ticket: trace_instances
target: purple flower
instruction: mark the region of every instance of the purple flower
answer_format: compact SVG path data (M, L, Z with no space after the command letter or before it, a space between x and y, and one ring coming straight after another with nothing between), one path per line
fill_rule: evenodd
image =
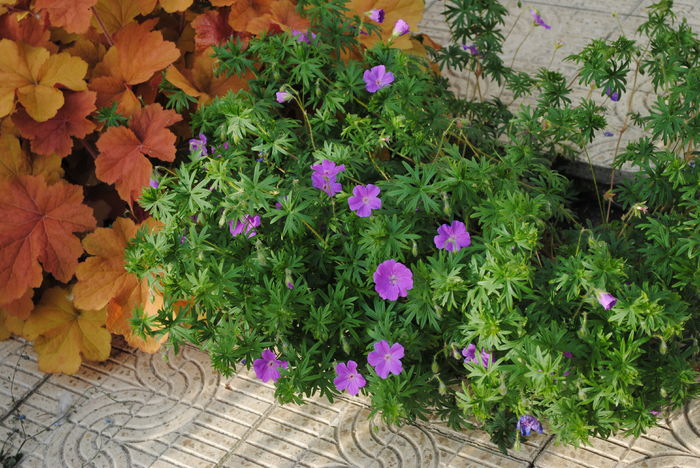
M312 32L311 31L308 35L305 33L296 29L292 29L291 31L292 35L296 40L300 42L304 42L308 44L310 44L310 40L316 38L316 34Z
M334 380L334 384L339 391L345 390L353 396L358 394L360 389L366 385L366 380L357 370L357 362L350 360L346 363L338 363L335 368L337 376Z
M461 46L463 50L468 51L470 54L475 55L479 55L479 51L476 45L477 44L473 44L468 46L465 44L464 44Z
M395 24L392 32L392 36L397 37L404 35L410 32L410 28L409 24L402 19L398 19Z
M607 137L611 137L615 135L613 133L609 131L606 131L602 134Z
M529 436L533 430L541 435L543 432L542 424L534 416L526 415L520 417L516 426L516 429L520 431L523 436Z
M282 367L286 369L288 368L288 362L284 361L278 360L273 352L266 348L262 353L262 357L254 361L253 365L257 378L261 379L264 382L271 380L275 382L280 378L279 368Z
M570 371L566 370L568 371L566 371L561 375L564 377L568 377L566 376L570 375Z
M260 226L261 221L260 216L254 216L247 214L240 220L236 221L235 227L234 224L234 220L230 220L228 223L230 232L233 237L235 237L240 234L245 230L248 238L254 237L257 233L253 228Z
M459 221L453 221L451 225L443 224L437 229L438 235L434 236L434 243L438 249L444 249L450 252L456 252L462 249L461 248L469 246L471 242L470 235L466 230L465 224Z
M476 355L476 345L470 343L467 347L462 349L462 355L465 357L464 362L465 364L471 362L475 363L479 363L479 360ZM488 368L490 362L492 358L491 354L482 348L481 355L481 362L484 368Z
M341 191L342 187L340 183L336 182L336 175L340 172L345 170L345 166L342 164L337 166L334 162L327 160L323 160L321 164L312 165L311 168L314 172L311 177L312 181L312 186L323 191L332 197L336 194Z
M376 186L372 184L365 185L367 186L358 185L353 188L353 196L348 198L349 208L357 213L358 217L369 217L372 210L381 208L382 204L381 200L377 197L381 190Z
M366 84L366 88L368 92L373 93L377 92L378 90L388 86L394 81L395 77L391 72L387 72L384 65L379 65L364 71L363 78Z
M279 202L276 202L274 206L275 206L276 209L280 209L284 206Z
M202 157L208 155L206 146L207 142L207 138L204 134L200 133L199 135L199 139L193 139L195 138L189 140L189 148L191 152L195 152L195 151L199 152Z
M567 358L573 358L573 354L570 352L563 352L563 355Z
M228 142L224 142L222 146L223 146L224 149L228 150L229 148L229 144Z
M600 292L598 295L598 302L607 310L609 310L616 305L617 300L614 296L606 292Z
M383 379L387 378L389 373L396 375L400 374L402 370L402 366L401 359L404 355L404 348L400 343L395 343L390 347L385 339L374 344L374 351L368 354L368 363L373 366L379 377Z
M154 188L155 189L159 187L159 183L158 181L154 179L150 179L149 182L150 187Z
M539 14L537 10L530 8L530 12L534 20L535 24L536 24L543 27L548 30L551 29L551 26L547 25L544 21Z
M183 234L180 238L180 244L184 244L186 241L186 236L184 235Z
M613 92L612 93L612 89L609 87L607 88L606 89L605 93L612 101L616 102L619 101L620 97L619 93L617 91Z
M280 92L276 92L276 101L279 103L284 103L290 101L292 98L292 94L286 91L278 91Z
M286 284L289 290L294 289L294 284L290 281L289 280Z
M372 20L378 23L383 23L385 15L385 11L382 9L375 9L371 10L366 13L369 17Z
M406 297L409 290L413 288L413 281L411 269L393 259L390 259L383 262L379 265L374 273L373 277L375 284L375 289L381 298L393 301L397 300L399 296Z
M650 410L649 413L655 416L657 416L662 413L659 411L654 410Z

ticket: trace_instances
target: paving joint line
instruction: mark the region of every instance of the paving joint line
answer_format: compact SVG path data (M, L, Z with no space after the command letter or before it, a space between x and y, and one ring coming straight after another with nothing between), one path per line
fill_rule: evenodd
M554 435L550 435L548 440L538 449L533 459L529 463L528 468L537 468L537 460L543 452L547 451L546 450L550 445L554 439Z
M33 388L28 391L21 397L14 401L13 405L0 417L0 424L1 424L16 411L19 407L23 405L28 398L36 393L39 389L51 376L51 374L46 374Z
M216 463L215 468L224 467L224 463L228 461L235 453L235 451L245 443L247 438L255 432L258 428L279 405L278 401L274 401L255 422L241 437L225 455Z

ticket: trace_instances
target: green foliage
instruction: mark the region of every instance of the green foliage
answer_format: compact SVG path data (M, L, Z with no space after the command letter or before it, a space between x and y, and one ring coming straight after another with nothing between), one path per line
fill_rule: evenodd
M448 1L446 12L456 43L475 41L482 54L461 57L459 48L447 48L436 55L441 64L465 67L503 82L517 97L535 94L536 106L522 106L514 117L499 100L481 101L455 98L425 60L379 44L357 59L340 57L340 51L357 46L351 24L337 16L343 2L306 2L320 35L310 45L281 34L251 40L247 48L233 42L215 50L224 73L255 72L249 89L216 100L193 116L194 132L208 135L217 154L195 154L145 192L140 204L165 225L156 233L141 233L126 253L129 270L154 282L165 294L165 307L154 317L139 316L133 321L141 333L168 333L174 347L190 341L208 352L216 369L228 376L244 358L248 366L268 347L289 363L276 385L281 402L300 402L303 395L336 396L334 364L353 359L368 382L364 390L372 399L372 409L393 424L439 415L455 428L477 423L504 449L520 441L515 422L524 414L536 416L564 442L579 443L620 430L636 436L656 422L650 410L673 409L698 393L698 309L700 305L700 170L692 163L697 153L698 115L700 42L683 23L674 26L668 1L654 5L640 31L650 36L650 47L625 38L594 41L579 54L567 58L580 66L580 83L635 96L637 74L650 73L660 95L648 116L629 114L629 124L642 125L648 135L620 150L614 165L635 165L641 172L619 184L604 200L594 191L599 219L585 219L575 208L571 181L552 168L557 160L579 154L605 125L604 108L588 99L573 103L570 86L559 73L542 68L535 77L506 68L498 57L505 9L495 1ZM414 284L407 297L394 302L379 299L372 278L378 264L392 257L412 269ZM381 380L366 362L374 342L384 339L404 345L403 373ZM472 245L457 252L438 250L432 240L439 225L463 220L471 234ZM311 186L311 166L326 159L347 168L337 176L343 190L333 198ZM382 208L362 219L347 207L353 186L372 183L381 189ZM364 88L363 71L381 63L396 76L393 84L370 95ZM488 365L465 363L459 351L471 343L492 354ZM253 236L231 235L230 228L247 214L262 218ZM598 302L602 291L617 296L618 303L608 310ZM275 92L290 92L292 99L278 104Z

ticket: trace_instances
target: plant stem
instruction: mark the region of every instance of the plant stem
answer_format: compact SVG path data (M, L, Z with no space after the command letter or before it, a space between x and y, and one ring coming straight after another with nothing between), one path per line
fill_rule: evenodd
M93 15L99 24L103 34L107 40L111 47L115 44L105 25L103 21L94 6L91 8Z

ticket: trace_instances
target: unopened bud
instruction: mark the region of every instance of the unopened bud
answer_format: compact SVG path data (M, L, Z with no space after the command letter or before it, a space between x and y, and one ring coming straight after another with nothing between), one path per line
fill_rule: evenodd
M349 354L351 350L348 342L347 339L344 334L341 334L340 336L340 340L343 351L347 354Z
M449 202L448 197L446 192L441 192L441 196L443 200L443 210L446 216L450 217L451 215L451 206Z
M660 388L660 393L661 397L666 398L667 396L667 392L665 388L663 387Z
M431 365L431 371L436 374L439 372L439 366L436 360L434 359Z
M440 395L445 395L447 392L447 388L445 384L438 378L439 386L438 390Z
M417 243L414 241L412 241L412 254L413 256L417 256L418 254L418 250Z
M587 314L588 313L584 312L582 322L577 334L579 338L583 338L587 333Z
M666 341L662 339L660 344L659 349L660 354L665 355L667 352L667 345Z

